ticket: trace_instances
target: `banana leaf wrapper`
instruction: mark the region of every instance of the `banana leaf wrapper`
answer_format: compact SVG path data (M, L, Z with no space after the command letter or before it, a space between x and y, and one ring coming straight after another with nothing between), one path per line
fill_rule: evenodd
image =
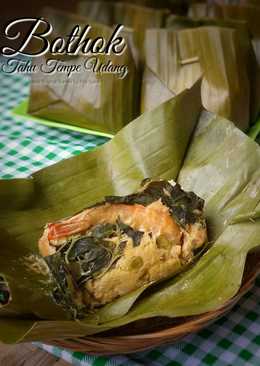
M79 14L85 15L91 20L98 23L105 24L110 26L116 24L123 24L127 27L135 29L139 26L142 26L144 29L154 27L163 26L165 22L166 17L170 12L165 9L154 9L151 7L147 7L142 5L136 5L135 2L122 2L100 1L96 1L92 2L88 1L83 1L79 3L78 10Z
M143 60L144 55L143 51L144 43L145 30L149 28L159 28L165 26L167 16L170 12L165 9L155 9L134 4L119 2L95 1L83 1L78 4L78 13L86 16L92 21L111 26L118 24L122 24L126 27L132 29L133 35L134 43L138 51L138 56L140 60Z
M34 116L65 123L106 133L114 134L139 115L139 98L140 73L132 45L132 33L128 31L123 34L127 41L127 50L121 55L109 55L88 56L80 54L76 56L68 56L60 55L56 57L48 55L41 57L34 58L33 63L37 68L37 73L32 73L32 78L28 112ZM80 25L82 29L89 22L86 18L47 8L44 13L45 17L51 22L56 33L51 36L69 34L75 24ZM81 71L68 77L65 72L47 73L41 70L40 65L46 65L49 59L54 59L51 63L57 62L68 67L75 65L81 65ZM92 38L103 36L107 41L114 29L104 25L91 23L92 28L88 35ZM100 65L110 65L118 66L118 70L124 72L124 68L129 70L124 78L118 73L96 73L91 69L93 64ZM87 61L90 69L86 70L84 65ZM52 66L44 66L45 70L51 70Z
M245 4L237 6L229 4L214 4L214 16L220 17L226 19L243 20L247 22L248 26L253 38L252 42L254 47L258 63L260 65L260 27L259 23L260 11L260 7L254 4Z
M259 6L252 5L250 4L246 5L246 4L241 5L225 4L214 4L214 15L220 18L246 21L251 32L253 36L258 39L260 37L259 16L260 11Z
M23 257L27 254L38 254L37 243L46 222L55 221L62 217L71 216L77 212L101 200L107 195L122 195L130 193L137 189L141 181L148 176L165 178L176 177L182 163L188 142L195 127L201 108L199 100L198 102L200 85L198 83L193 90L185 92L176 99L170 101L153 111L141 116L116 135L110 142L91 152L81 154L78 159L69 159L42 170L26 179L2 180L0 192L1 198L1 223L5 228L5 240L19 240L20 253L19 258ZM34 314L36 300L29 296L23 296L25 309L21 305L20 298L16 303L14 295L10 304L7 308L14 309L22 314ZM28 277L25 281L19 284L24 295L32 287L35 280ZM9 278L4 269L3 270L12 292L16 283L15 278ZM10 215L16 224L14 235L9 238L12 225L8 226ZM185 114L187 126L183 129L171 128L172 125L178 126L181 122ZM49 314L44 315L46 307L42 299L42 306L38 309L42 318L49 318ZM192 114L184 108L186 103L179 103L183 99L191 102ZM18 264L30 270L27 264L20 262L13 267L14 272ZM7 267L11 270L12 266L6 263L1 263L1 270ZM8 246L3 244L2 249L8 251ZM8 206L8 214L4 214ZM7 257L6 252L1 258ZM171 142L177 140L177 145ZM32 303L27 299L32 299ZM150 141L148 146L146 142Z
M244 38L240 37L240 32L232 29L212 26L195 28L176 31L168 29L154 29L146 31L145 47L147 67L142 87L142 112L157 105L152 103L149 97L151 94L150 89L156 89L156 78L151 78L151 70L158 78L157 84L164 83L166 90L178 94L183 90L192 86L202 76L202 86L201 93L203 106L208 110L235 122L237 126L243 130L247 130L250 119L250 82L248 73L249 65L249 50L245 48ZM167 92L162 95L166 98Z
M247 70L250 86L250 122L253 123L255 122L260 110L260 71L259 64L257 61L255 50L255 41L252 39L250 31L246 20L238 19L234 20L230 18L225 18L221 17L217 18L191 18L173 15L170 15L167 19L167 27L173 30L178 30L190 28L195 28L205 26L215 26L234 29L239 32L241 47L244 52L244 56L246 60L247 64Z
M218 308L237 292L241 284L247 253L260 245L260 147L230 122L209 112L201 112L200 85L196 83L191 90L185 91L150 112L144 114L123 129L113 140L93 151L87 152L44 169L27 179L0 181L1 205L0 227L3 234L0 249L0 268L11 289L11 300L8 305L2 307L0 313L0 339L6 342L67 338L93 334L124 325L136 320L160 316L174 317L198 314ZM205 209L209 232L210 247L195 264L182 273L149 289L142 288L118 299L80 320L66 320L65 314L57 316L55 306L41 288L48 278L42 274L39 278L19 259L38 254L37 243L45 222L70 215L98 201L104 196L114 194L124 195L134 191L142 179L147 176L174 179L186 190L192 190L205 200ZM10 332L3 332L9 328Z

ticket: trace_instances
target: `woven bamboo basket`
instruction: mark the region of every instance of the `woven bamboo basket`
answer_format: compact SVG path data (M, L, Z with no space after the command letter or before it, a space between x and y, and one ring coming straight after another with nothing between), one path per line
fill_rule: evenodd
M84 352L95 355L110 355L132 353L147 350L165 344L173 343L190 334L200 330L224 315L240 300L242 296L246 293L253 287L256 278L260 273L260 250L248 255L245 268L242 284L237 294L220 308L214 311L195 316L171 319L167 318L153 318L151 322L149 319L140 321L94 336L72 339L61 339L48 342L49 344L69 349L73 351Z

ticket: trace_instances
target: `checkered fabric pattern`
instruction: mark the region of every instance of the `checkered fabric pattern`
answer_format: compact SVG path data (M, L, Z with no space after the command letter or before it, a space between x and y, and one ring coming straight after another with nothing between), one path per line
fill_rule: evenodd
M109 140L104 137L99 137L56 128L51 128L35 123L35 122L14 117L11 112L14 107L28 96L30 82L29 77L16 74L1 74L0 83L0 156L1 162L0 177L6 179L16 177L24 177L41 168L49 165L61 160L78 154L83 151L89 150Z
M190 366L205 365L223 366L232 365L241 366L247 365L260 366L260 279L258 279L255 286L235 307L229 314L198 333L187 337L182 341L176 344L126 356L106 357L95 357L54 347L36 343L40 347L74 365L83 366L141 365L158 366ZM29 88L29 78L22 75L0 75L0 177L7 179L15 177L24 177L45 166L92 148L105 142L105 138L81 134L60 129L49 128L30 121L25 121L10 114L11 109L28 96Z

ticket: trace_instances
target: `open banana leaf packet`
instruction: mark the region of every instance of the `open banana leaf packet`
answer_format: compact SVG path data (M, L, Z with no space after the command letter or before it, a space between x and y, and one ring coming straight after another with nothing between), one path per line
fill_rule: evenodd
M126 126L110 141L92 151L86 152L43 169L24 179L0 180L0 222L1 234L0 257L0 272L10 288L10 296L0 308L0 340L4 342L30 341L34 340L45 341L62 338L70 338L95 334L143 319L158 317L168 317L172 318L200 314L220 307L236 294L241 284L247 254L260 245L260 146L240 130L230 121L204 110L201 103L200 83L195 83L191 89L182 92L151 111L146 112ZM69 217L102 200L107 196L123 196L135 192L142 180L148 177L152 179L174 180L186 191L192 191L205 201L205 212L210 247L181 273L149 287L145 286L116 299L100 308L90 312L83 317L70 318L70 314L54 301L53 292L54 280L39 253L38 241L47 223Z
M115 133L132 120L139 115L139 97L138 93L140 81L140 75L138 63L132 45L132 32L125 30L121 35L125 37L128 46L122 55L92 55L88 56L81 54L74 56L59 55L54 57L47 54L42 57L34 58L33 62L37 67L37 73L32 73L32 78L28 112L35 117L45 118L50 120L111 134ZM115 29L104 25L90 23L86 18L61 11L46 8L43 14L53 26L55 32L52 37L59 35L67 36L72 30L75 25L80 25L82 30L88 23L93 27L87 35L91 38L103 36L107 41ZM62 72L52 72L53 68L63 67L72 68L79 65L81 71L69 74L66 70ZM101 73L97 70L102 67L114 71ZM42 64L44 69L40 69Z
M259 98L260 94L259 69L246 25L241 22L235 22L223 20L203 19L192 20L187 18L174 16L169 18L168 23L169 29L151 29L146 31L145 43L146 65L142 86L142 101L141 108L142 112L152 109L160 103L179 93L202 77L202 88L201 92L203 106L208 110L231 120L244 131L248 129L250 123L255 122L260 110ZM160 98L154 97L159 89Z

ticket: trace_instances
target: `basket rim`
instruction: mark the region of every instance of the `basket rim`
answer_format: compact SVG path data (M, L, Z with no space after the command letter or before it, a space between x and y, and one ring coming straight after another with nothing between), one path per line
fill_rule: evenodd
M241 297L245 295L253 286L256 278L260 272L260 267L258 272L253 275L245 284L243 284L237 294L220 307L217 309L207 312L187 317L187 323L186 321L183 323L168 327L164 329L147 333L138 334L134 335L122 336L109 336L109 338L118 339L136 339L145 337L147 338L155 336L162 336L168 330L174 329L178 330L180 328L187 327L191 325L197 325L203 321L207 321L211 320L215 321L219 316L221 316L237 303ZM106 339L106 336L101 337L97 335L82 337L89 339Z
M258 275L260 275L260 250L258 259L253 259L253 265L249 267L249 271L243 275L240 288L236 294L217 309L200 314L187 317L183 317L184 321L177 324L164 325L163 329L149 331L145 333L145 327L144 332L136 334L122 335L106 334L100 336L99 333L90 336L69 338L59 338L44 342L50 345L64 348L76 352L80 352L87 353L91 355L111 355L126 354L144 351L166 344L171 344L178 341L182 338L198 331L207 326L226 314L242 297L246 293L252 288ZM170 319L178 319L177 318L168 318ZM147 317L147 320L152 319Z
M192 326L196 326L201 324L203 322L215 321L219 317L230 310L239 300L242 296L250 290L254 284L256 278L260 273L260 265L258 270L253 273L252 274L245 283L243 283L236 295L235 295L219 308L211 311L200 314L195 315L185 318L188 320L183 322L183 323L165 327L166 328L162 329L145 333L122 336L116 336L111 335L107 336L99 336L99 334L83 337L79 337L71 338L71 340L79 340L100 341L109 339L120 340L136 340L146 338L155 338L159 337L168 336L169 330L173 334L172 332L174 329L174 333L182 329L184 333ZM61 342L64 340L62 339L55 339L54 342Z

